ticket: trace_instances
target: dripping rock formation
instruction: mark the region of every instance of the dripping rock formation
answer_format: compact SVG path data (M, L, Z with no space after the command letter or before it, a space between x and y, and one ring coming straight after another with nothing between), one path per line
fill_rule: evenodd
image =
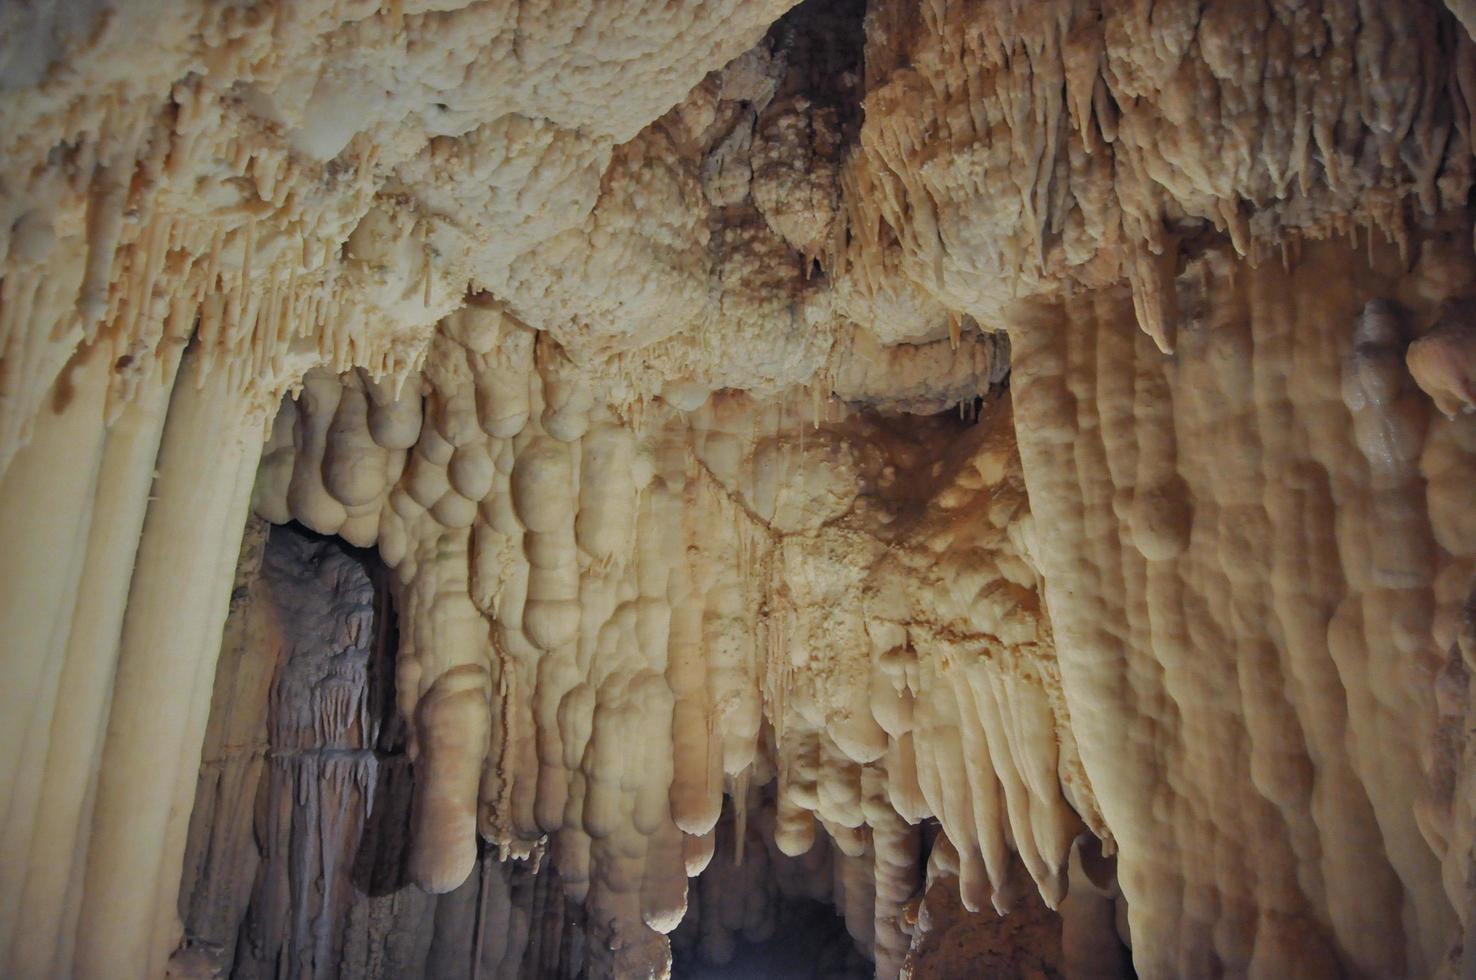
M0 7L0 970L4 978L461 978L1473 977L1476 965L1476 2L1423 0L11 0Z

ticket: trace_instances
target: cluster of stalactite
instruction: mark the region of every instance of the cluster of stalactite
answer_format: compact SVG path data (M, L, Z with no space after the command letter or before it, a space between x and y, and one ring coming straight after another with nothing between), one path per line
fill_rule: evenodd
M247 5L144 0L0 6L0 973L15 977L311 974L656 976L781 935L782 909L835 908L852 946L827 944L826 970L867 956L879 976L956 969L953 941L1071 974L1093 959L1149 976L1449 975L1476 962L1470 671L1476 667L1476 260L1471 209L1476 63L1469 3L925 0L503 2L331 0Z
M1066 857L1085 812L1105 837L1071 734L1025 537L1032 533L1005 401L993 397L976 427L946 417L888 424L807 392L761 404L743 395L718 395L685 412L657 403L631 422L587 401L553 369L559 355L496 306L472 306L447 321L426 362L426 400L378 401L358 376L314 375L279 415L255 493L258 513L376 546L395 576L402 619L397 675L421 800L412 816L411 875L433 892L459 886L476 860L478 833L508 855L525 855L546 840L566 891L592 908L590 926L616 956L605 969L617 974L665 971L670 953L664 936L683 919L690 878L710 861L726 794L743 826L752 792L776 779L774 842L787 855L835 849L838 902L858 943L894 973L908 947L899 912L923 882L916 821L935 813L958 848L967 903L1009 908L1011 851L1017 851L1052 903L1064 894Z

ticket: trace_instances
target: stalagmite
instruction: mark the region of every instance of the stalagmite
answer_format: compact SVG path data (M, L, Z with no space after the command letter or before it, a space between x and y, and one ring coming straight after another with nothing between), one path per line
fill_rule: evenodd
M1096 3L1089 0L599 0L316 0L279 4L35 2L0 7L0 971L6 977L662 978L719 971L778 976L1457 977L1476 959L1476 744L1469 738L1476 650L1476 111L1476 7L1456 0Z

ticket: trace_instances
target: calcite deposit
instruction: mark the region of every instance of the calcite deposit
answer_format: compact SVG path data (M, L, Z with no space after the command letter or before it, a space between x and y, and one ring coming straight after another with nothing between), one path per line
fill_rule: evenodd
M103 978L1208 977L1450 977L1476 972L1476 398L1476 4L1455 0L17 0L0 7L0 977Z

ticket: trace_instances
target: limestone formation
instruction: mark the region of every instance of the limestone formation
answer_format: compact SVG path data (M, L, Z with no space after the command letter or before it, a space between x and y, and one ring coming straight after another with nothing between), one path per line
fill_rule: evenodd
M1456 977L1476 967L1476 493L1476 5L1454 0L240 0L16 0L0 8L0 977L78 978L826 976Z

